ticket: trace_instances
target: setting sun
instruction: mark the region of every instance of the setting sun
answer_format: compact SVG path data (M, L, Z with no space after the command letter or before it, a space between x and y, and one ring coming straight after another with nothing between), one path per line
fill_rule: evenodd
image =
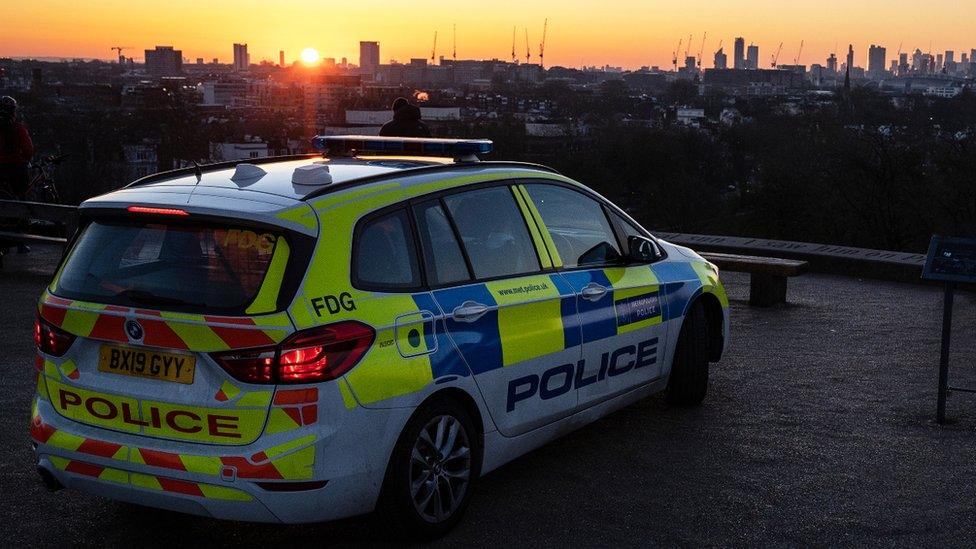
M312 65L317 63L320 59L320 55L318 51L313 48L309 47L302 50L300 56L302 62L308 65Z

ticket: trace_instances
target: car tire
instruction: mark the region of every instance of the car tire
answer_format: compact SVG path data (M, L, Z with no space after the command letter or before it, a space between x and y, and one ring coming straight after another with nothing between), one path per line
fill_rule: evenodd
M676 347L666 393L666 399L669 404L680 405L696 405L701 403L707 392L709 369L709 348L708 325L703 304L695 300L688 312L679 335Z
M467 411L457 401L446 399L426 404L416 411L404 428L392 452L377 510L383 528L399 538L419 541L435 539L444 535L459 522L470 501L480 471L482 443L479 432ZM466 479L461 475L467 470Z

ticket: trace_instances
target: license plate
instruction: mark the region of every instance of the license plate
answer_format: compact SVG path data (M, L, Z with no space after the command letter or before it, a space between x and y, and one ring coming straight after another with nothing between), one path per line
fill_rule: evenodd
M104 345L100 348L98 371L144 378L154 379L185 384L192 384L195 371L195 357L189 355L158 352L134 348L109 345Z

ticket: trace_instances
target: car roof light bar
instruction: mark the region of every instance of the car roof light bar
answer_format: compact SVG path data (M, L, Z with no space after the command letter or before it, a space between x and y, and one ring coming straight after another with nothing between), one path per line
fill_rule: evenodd
M338 136L317 136L312 139L313 146L318 150L330 155L343 156L366 154L451 157L462 162L478 161L478 156L492 152L492 141L483 139L452 139L430 138L386 137L347 135Z

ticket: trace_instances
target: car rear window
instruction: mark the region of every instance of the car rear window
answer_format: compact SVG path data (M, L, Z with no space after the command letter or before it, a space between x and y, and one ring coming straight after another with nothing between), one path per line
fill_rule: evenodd
M205 312L242 313L258 294L276 252L287 255L288 246L282 235L265 229L211 225L140 224L94 221L86 227L66 261L55 287L55 294L66 298L127 306Z
M419 287L421 282L420 272L409 219L407 212L401 209L386 215L370 220L363 225L357 236L354 249L353 272L356 281L361 288L381 291L414 288Z

